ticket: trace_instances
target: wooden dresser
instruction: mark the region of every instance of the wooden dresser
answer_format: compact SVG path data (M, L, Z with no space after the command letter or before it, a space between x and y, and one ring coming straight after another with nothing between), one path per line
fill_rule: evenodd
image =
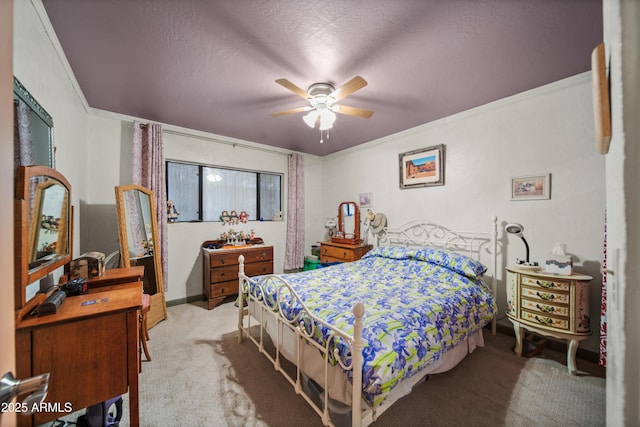
M67 297L57 313L47 316L27 316L16 323L16 369L18 378L27 378L44 373L50 372L49 386L45 401L46 409L31 416L17 416L18 426L39 425L106 400L128 393L130 418L129 426L139 426L139 390L138 385L139 331L139 312L142 302L142 267L122 269L107 270L103 276L92 279L89 283L89 293Z
M255 245L226 249L212 249L202 248L203 262L203 288L205 299L208 305L208 309L212 309L219 304L229 295L237 295L239 287L238 277L239 267L238 257L242 254L245 258L245 273L249 276L254 276L273 273L273 246Z
M372 249L372 245L357 245L341 243L336 243L328 241L329 242L321 242L320 255L320 261L324 263L327 262L348 262L358 260L365 254Z
M516 338L515 354L521 355L522 351L523 331L527 330L555 338L568 340L567 364L570 375L576 373L575 355L580 341L585 339L590 335L589 294L589 283L591 276L580 274L564 275L557 275L513 266L506 268L507 307L506 315L513 324Z

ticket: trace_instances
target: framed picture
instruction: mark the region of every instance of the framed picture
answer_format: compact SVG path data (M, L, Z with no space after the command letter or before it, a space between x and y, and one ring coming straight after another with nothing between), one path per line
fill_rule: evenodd
M359 194L359 203L360 207L371 207L372 205L372 193L361 193L363 194Z
M445 161L445 147L443 143L439 145L433 146L399 154L400 189L420 187L444 185Z
M514 177L511 178L511 200L531 200L550 199L550 192L551 174L541 174L539 175L533 175Z

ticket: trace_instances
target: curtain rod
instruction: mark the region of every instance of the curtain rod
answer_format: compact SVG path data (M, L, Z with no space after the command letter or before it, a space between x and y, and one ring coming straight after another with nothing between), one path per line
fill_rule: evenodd
M228 145L230 145L234 147L239 146L239 147L249 149L287 156L294 153L292 151L284 152L279 150L257 147L251 145L228 141L221 140L214 138L205 136L190 134L190 133L167 129L163 129L163 133L174 134L172 135L187 137L212 142Z

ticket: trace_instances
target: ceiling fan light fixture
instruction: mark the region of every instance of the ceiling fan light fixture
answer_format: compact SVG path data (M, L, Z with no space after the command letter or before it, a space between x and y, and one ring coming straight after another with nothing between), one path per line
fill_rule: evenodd
M336 114L329 109L323 109L319 111L320 120L319 127L320 131L331 129L336 119Z
M304 121L310 128L314 128L316 123L319 112L318 111L314 109L302 117Z

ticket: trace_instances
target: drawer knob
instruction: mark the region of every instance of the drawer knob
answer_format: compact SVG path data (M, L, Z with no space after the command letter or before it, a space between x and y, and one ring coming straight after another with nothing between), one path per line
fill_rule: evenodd
M551 306L545 305L536 304L536 309L537 307L540 311L548 313L552 313L555 311L555 307Z
M536 295L542 299L545 300L552 300L555 298L555 294L545 293L536 292Z
M553 282L536 280L536 284L544 288L553 288L555 285L555 283Z
M220 261L221 264L224 264L225 260L224 262L224 258L221 258Z
M226 274L223 272L221 272L220 275L222 277Z
M554 321L550 318L541 318L537 316L535 316L535 319L540 323L544 325L551 325L553 322Z

